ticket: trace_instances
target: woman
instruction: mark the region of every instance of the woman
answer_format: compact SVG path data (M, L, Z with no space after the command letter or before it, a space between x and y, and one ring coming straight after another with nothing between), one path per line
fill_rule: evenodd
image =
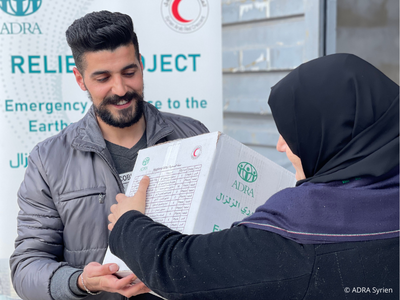
M110 243L111 251L121 258L150 289L168 299L371 299L399 299L399 87L374 67L356 56L347 54L334 54L305 63L293 71L272 88L269 104L280 135L276 150L286 153L296 170L297 185L274 195L251 216L236 224L230 229L205 235L183 235L153 221L144 215L145 197L149 179L145 176L133 200L121 194L117 196L118 205L112 205Z

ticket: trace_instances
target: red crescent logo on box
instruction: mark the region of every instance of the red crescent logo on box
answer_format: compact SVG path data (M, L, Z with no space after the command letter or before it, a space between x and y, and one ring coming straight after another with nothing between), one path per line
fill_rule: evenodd
M180 33L190 33L195 31L202 27L205 23L208 17L209 7L208 0L162 0L162 4L161 11L163 19L167 26L176 31Z
M196 146L192 152L191 157L193 158L191 159L196 159L201 155L202 151L202 147L200 146Z

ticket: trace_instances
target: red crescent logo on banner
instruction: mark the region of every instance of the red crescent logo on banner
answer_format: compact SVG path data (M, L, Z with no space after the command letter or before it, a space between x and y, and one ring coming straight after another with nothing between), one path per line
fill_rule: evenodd
M187 20L183 18L182 17L179 13L178 8L181 1L182 0L174 0L172 4L172 13L175 19L179 21L180 22L184 23L188 23L192 21L193 20Z
M208 0L161 0L161 15L166 25L175 31L180 33L189 34L200 29L206 22L208 17L209 11L209 7Z

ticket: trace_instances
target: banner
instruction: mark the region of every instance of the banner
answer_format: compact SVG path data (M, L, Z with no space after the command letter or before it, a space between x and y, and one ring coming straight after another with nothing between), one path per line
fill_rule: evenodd
M144 90L145 100L152 103L160 110L189 116L203 122L211 131L222 130L222 78L221 47L221 1L201 0L69 0L0 0L0 123L1 129L0 144L0 180L2 188L0 203L0 299L12 299L17 297L11 286L8 260L14 248L14 241L17 235L17 192L23 178L30 151L38 142L58 133L70 124L82 118L86 113L91 105L88 95L77 86L72 70L75 65L71 52L65 40L65 32L75 19L79 18L92 11L106 10L128 14L132 17L138 38L144 66Z

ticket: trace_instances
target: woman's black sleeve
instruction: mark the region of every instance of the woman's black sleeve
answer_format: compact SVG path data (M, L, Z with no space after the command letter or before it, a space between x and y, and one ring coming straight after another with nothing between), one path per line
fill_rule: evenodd
M240 226L221 231L203 235L184 235L154 221L137 211L129 211L119 219L111 233L109 242L111 251L123 260L134 273L151 289L158 294L168 299L290 299L303 295L306 289L312 269L313 259L313 247L309 245L301 245L270 232Z

